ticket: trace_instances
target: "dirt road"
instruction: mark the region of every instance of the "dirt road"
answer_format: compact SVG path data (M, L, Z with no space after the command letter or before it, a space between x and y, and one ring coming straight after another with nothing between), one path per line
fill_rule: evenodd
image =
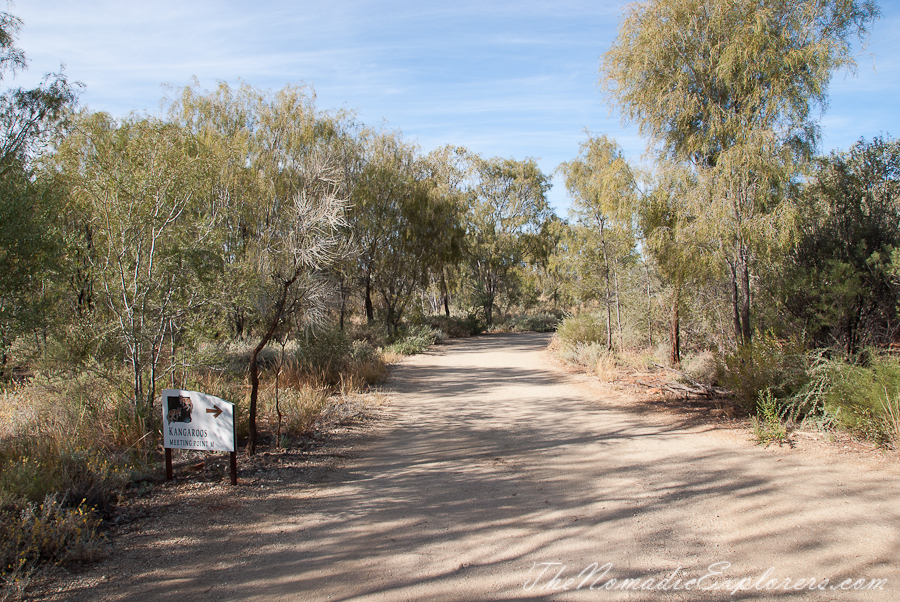
M598 398L588 385L551 367L544 352L547 335L514 334L455 341L405 361L392 375L386 416L341 468L326 475L320 484L284 487L251 503L238 503L230 518L211 516L209 522L173 527L168 548L152 561L112 575L111 568L127 563L127 550L96 571L94 583L68 589L70 599L217 600L651 600L900 600L900 474L896 465L847 455L761 448L748 442L745 434L694 426L611 399ZM867 591L840 590L849 587L874 587Z

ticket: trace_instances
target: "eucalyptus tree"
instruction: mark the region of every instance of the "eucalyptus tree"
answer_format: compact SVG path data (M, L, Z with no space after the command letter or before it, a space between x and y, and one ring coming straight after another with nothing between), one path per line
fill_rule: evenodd
M612 311L614 307L616 316L616 331L621 338L621 302L619 284L620 267L635 257L636 241L632 222L640 193L634 173L617 143L603 135L590 138L581 145L578 159L561 164L559 169L565 177L567 190L573 201L571 212L575 220L571 244L584 294L601 299L606 307L607 337L607 348L611 350L613 345Z
M452 276L459 273L459 267L465 253L466 240L462 217L465 213L466 190L467 152L465 148L447 145L434 150L425 158L430 181L434 184L433 193L440 196L443 200L444 205L442 214L446 223L438 228L442 231L438 239L440 245L436 248L430 270L433 278L436 272L437 284L445 315L450 317L450 281Z
M880 13L872 0L743 0L732 2L709 0L653 0L628 6L615 43L602 59L601 82L626 119L635 122L663 155L691 165L708 188L708 205L701 214L709 234L719 239L721 259L727 264L731 277L736 340L746 343L751 339L751 272L759 255L778 232L781 194L815 146L818 134L813 108L826 105L828 81L836 69L855 66L851 41L856 36L865 39L869 25Z
M470 271L478 300L484 311L487 324L492 324L494 307L499 295L511 286L516 269L537 256L543 248L540 244L542 229L552 213L545 196L550 187L549 177L542 173L533 159L521 160L496 158L486 159L475 155L470 157L470 170L469 204L466 220L467 252Z
M358 258L360 278L364 292L364 304L367 321L372 322L375 318L373 298L378 278L383 274L396 269L386 261L407 233L402 221L402 205L408 198L414 178L415 162L415 148L402 140L400 132L365 130L362 134L363 155L362 166L350 194L351 207L350 222L354 240L359 250ZM389 285L381 288L387 290Z

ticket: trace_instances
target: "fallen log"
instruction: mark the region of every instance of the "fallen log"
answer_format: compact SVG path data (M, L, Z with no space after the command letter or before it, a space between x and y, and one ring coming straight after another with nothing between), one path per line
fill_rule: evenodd
M676 373L693 385L695 389L694 393L708 397L720 396L718 397L730 396L731 392L725 389L700 383L681 371L654 363L651 364L658 368Z

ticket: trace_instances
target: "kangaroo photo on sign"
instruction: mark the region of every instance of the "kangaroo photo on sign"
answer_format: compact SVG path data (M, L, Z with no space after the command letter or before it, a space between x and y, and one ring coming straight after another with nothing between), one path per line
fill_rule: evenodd
M176 449L211 450L235 452L234 405L217 397L193 391L167 389L162 391L163 437L163 448Z

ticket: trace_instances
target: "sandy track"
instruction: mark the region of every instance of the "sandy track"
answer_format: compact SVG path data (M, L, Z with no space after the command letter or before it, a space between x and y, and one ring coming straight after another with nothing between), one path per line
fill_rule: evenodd
M900 475L895 464L759 448L732 434L690 427L652 413L640 412L614 398L602 399L577 379L551 367L545 354L546 334L490 335L440 346L433 352L407 359L391 376L388 413L373 432L357 440L346 464L315 485L289 485L248 501L235 501L236 511L201 524L172 527L170 549L138 567L128 564L128 549L93 571L94 579L71 585L61 599L226 600L746 600L900 600ZM840 591L829 588L846 580L887 579L876 591ZM628 578L629 591L602 589L621 585ZM803 591L782 591L802 580ZM659 587L656 591L635 590L636 585ZM700 591L718 584L723 590Z

